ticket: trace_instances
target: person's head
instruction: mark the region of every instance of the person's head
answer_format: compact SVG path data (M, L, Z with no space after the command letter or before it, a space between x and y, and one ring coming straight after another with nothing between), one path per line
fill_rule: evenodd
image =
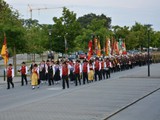
M12 68L12 64L9 64L8 67L11 68Z
M25 62L22 62L22 66L26 65L25 64Z
M34 64L34 68L37 68L39 66L36 64Z

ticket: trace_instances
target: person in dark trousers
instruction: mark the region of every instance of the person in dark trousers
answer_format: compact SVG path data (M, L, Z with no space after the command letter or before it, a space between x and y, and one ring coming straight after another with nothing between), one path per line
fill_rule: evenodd
M82 68L82 72L83 76L82 74L83 78L83 83L84 85L87 81L88 84L88 70L89 64L88 66L88 61L85 59L83 62Z
M13 79L14 75L14 69L12 68L12 64L9 64L8 68L7 69L7 89L10 89L10 83L12 86L13 89L14 87Z
M69 73L70 83L74 83L75 78L74 71L74 64L72 60L71 60L68 65L69 65L69 66L70 75Z
M20 73L21 71L21 86L25 85L24 84L24 79L27 86L28 83L27 78L27 72L28 70L26 65L25 62L22 62L22 65L19 71Z
M62 67L62 71L61 69L62 73L62 89L65 89L65 81L67 85L67 88L69 88L68 74L69 70L68 66L66 62L67 61L63 62Z
M95 65L94 63L95 69L95 81L97 81L97 74L100 81L101 80L100 73L101 65L99 61L99 58L96 58Z
M76 62L74 66L75 80L75 86L77 86L78 84L77 80L78 82L79 80L79 85L82 85L81 84L80 74L82 70L81 71L81 66L78 60L76 60Z
M53 78L55 82L55 84L58 84L59 83L61 79L60 72L60 67L59 62L58 60L54 66L54 70L53 68L54 74L54 78Z
M53 83L54 85L53 78L53 64L52 63L54 62L50 61L49 63L48 70L48 84L50 87Z
M39 75L40 78L39 79L40 83L43 83L46 79L46 65L44 60L43 59L39 66L39 73L40 77Z

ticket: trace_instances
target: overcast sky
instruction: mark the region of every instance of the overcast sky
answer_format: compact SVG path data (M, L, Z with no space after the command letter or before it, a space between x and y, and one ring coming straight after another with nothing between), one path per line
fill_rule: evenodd
M135 24L135 22L138 22L142 24L153 24L152 28L157 31L160 31L160 15L159 13L160 9L159 4L160 6L160 0L4 0L15 9L17 9L21 15L22 18L30 18L30 14L28 4L29 4L32 9L43 8L53 8L51 9L43 10L37 11L39 10L33 10L32 14L32 18L35 19L39 20L40 23L49 23L53 24L52 18L55 17L60 17L62 14L62 7L65 6L76 13L78 18L79 17L89 13L94 13L98 15L104 14L108 17L112 17L112 25L127 26L131 26Z

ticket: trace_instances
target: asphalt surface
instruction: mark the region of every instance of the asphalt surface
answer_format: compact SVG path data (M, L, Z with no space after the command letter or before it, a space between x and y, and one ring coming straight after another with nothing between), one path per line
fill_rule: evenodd
M128 108L116 115L109 119L107 120L160 120L160 107L159 103L160 99L160 91L158 91L156 92L144 99L135 104Z
M32 90L30 85L20 86L20 78L15 78L15 89L6 90L6 83L0 84L0 120L102 120L122 109L126 106L140 99L150 93L160 88L160 64L152 64L151 67L151 77L147 78L147 66L139 67L129 70L115 73L111 74L111 78L104 80L95 82L88 84L75 87L74 84L70 84L70 88L68 89L62 90L61 83L53 86L49 86L46 84L41 85L40 88L36 88L35 90ZM159 97L155 97L158 103ZM122 120L130 120L130 116L128 118ZM154 111L158 111L159 110L158 108ZM130 108L129 106L125 111ZM1 78L0 81L4 81ZM159 96L156 93L155 96ZM145 118L140 120L146 120ZM115 120L119 118L118 116ZM150 120L155 120L151 118ZM121 112L117 114L116 115L120 114ZM155 105L152 107L156 107ZM141 115L146 113L142 113Z

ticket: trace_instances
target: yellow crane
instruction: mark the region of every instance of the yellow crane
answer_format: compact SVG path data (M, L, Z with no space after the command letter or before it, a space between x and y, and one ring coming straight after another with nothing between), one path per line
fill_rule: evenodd
M47 7L41 8L32 8L28 3L28 6L30 14L30 18L32 19L32 13L34 10L38 11L42 10L55 9L63 8L64 7L60 7L48 8Z

